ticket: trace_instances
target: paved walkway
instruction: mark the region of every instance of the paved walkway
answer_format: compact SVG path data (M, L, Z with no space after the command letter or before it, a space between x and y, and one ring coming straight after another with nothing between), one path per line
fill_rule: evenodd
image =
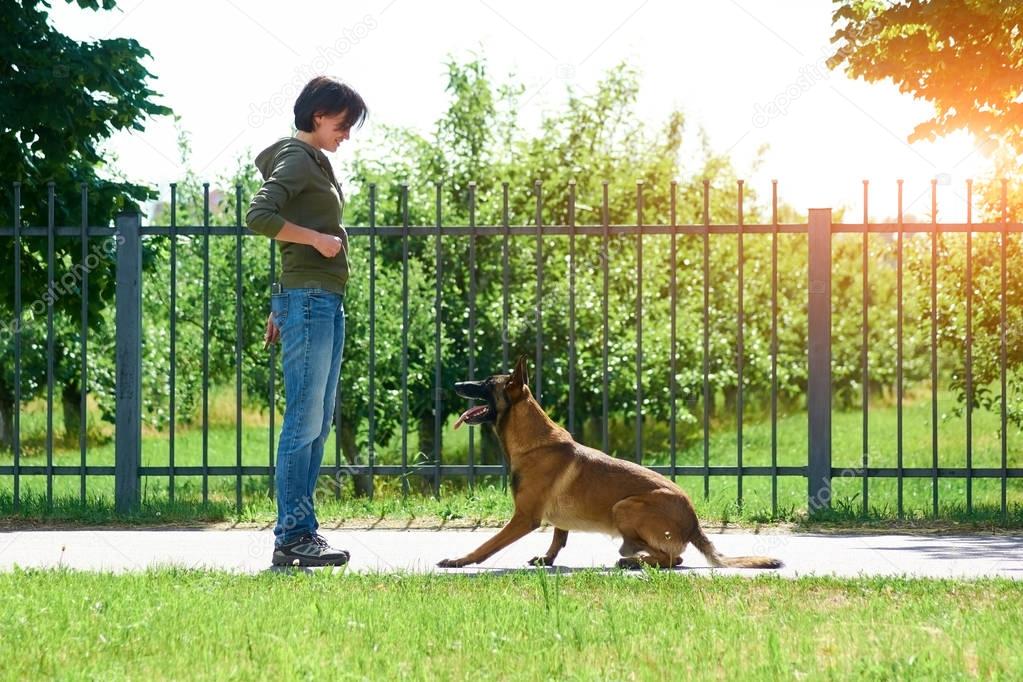
M880 535L754 534L732 532L710 535L720 552L727 555L764 554L782 559L786 566L776 573L790 577L806 575L903 575L921 577L966 577L999 576L1023 580L1023 536L987 535ZM40 530L0 532L0 571L20 567L67 567L86 570L125 571L170 565L254 573L270 569L273 536L269 530ZM435 563L444 558L462 556L498 531L492 528L475 530L320 530L335 545L352 551L351 569L359 571L418 572L497 572L523 568L529 558L545 552L552 536L549 528L532 533L486 561L482 566L459 569L436 569ZM573 532L558 558L558 566L569 568L611 567L618 558L616 541L601 535ZM685 569L701 575L711 572L702 556L690 546L684 554ZM716 573L758 575L765 571L714 569Z

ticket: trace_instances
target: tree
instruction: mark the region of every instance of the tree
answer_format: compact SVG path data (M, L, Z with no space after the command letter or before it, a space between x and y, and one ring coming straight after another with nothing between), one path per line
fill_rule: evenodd
M1019 168L1023 152L1023 4L1009 0L904 0L895 4L873 0L837 0L834 15L836 51L827 64L833 69L844 65L852 76L875 82L891 79L901 91L932 103L935 115L916 126L908 141L933 140L957 130L969 130L979 147L993 155L995 174L978 185L982 216L993 223L1002 220L1003 200L1001 177L1012 180L1005 194L1005 214L1008 221L1018 220L1023 202ZM957 236L941 235L937 245L942 282L936 314L940 321L939 342L953 357L951 384L961 403L966 403L964 302L968 288L974 292L973 406L1000 410L1001 390L988 387L999 380L1001 347L1000 250L999 240L978 236L973 245L973 279L966 281L965 241ZM1011 421L1023 425L1023 371L1023 335L1016 324L1005 330L1008 385L1007 411ZM1017 267L1007 268L1006 305L1009 320L1017 319L1023 307L1023 281ZM907 259L909 275L929 282L930 248L924 256ZM1020 250L1018 233L1005 242L1007 264L1017 262ZM911 304L928 316L932 307L925 288Z
M81 224L81 187L89 189L86 204L89 225L108 225L116 211L138 209L138 203L153 196L151 189L117 177L100 150L101 143L119 130L143 130L146 118L170 113L170 109L154 102L157 95L147 84L152 75L141 63L150 53L135 40L120 38L78 43L54 29L48 21L49 3L41 0L0 3L0 122L0 225L11 226L14 220L14 182L21 182L21 219L24 227L47 225L49 183L53 183L55 225ZM77 281L52 295L55 318L55 383L64 402L66 429L77 431L81 393L78 348L82 284ZM29 305L48 287L46 237L24 237L21 258L21 286ZM103 311L113 300L114 266L111 258L99 258L89 273L88 309L90 330L99 331L105 325ZM13 333L0 337L0 445L11 446L14 403ZM30 399L46 387L45 356L40 362L37 349L23 367L23 399ZM81 242L74 238L55 239L56 280L71 271L71 264L80 262ZM21 333L23 349L45 347L45 304L42 317L27 310ZM14 283L14 249L0 252L0 282ZM5 285L0 298L3 320L14 320L14 286ZM82 9L111 10L116 6L114 0L76 0Z
M852 76L874 82L890 79L904 92L933 103L936 115L918 124L908 140L932 140L963 128L970 131L984 148L1006 147L1023 153L1023 39L1023 4L1010 0L905 0L896 4L874 0L837 0L833 18L837 29L831 41L839 44L828 64L832 69L844 65Z
M678 179L678 222L701 222L703 177L713 178L710 211L712 221L734 220L737 178L726 158L712 153L707 144L684 152L703 161L703 171L681 178L683 114L674 111L659 129L649 130L633 113L639 90L637 72L623 65L609 71L590 95L570 93L566 107L546 117L537 134L526 134L517 122L519 86L514 83L493 84L481 59L447 63L450 105L430 137L408 130L387 128L381 140L361 146L353 172L359 193L350 213L353 224L368 224L367 185L378 185L377 225L401 225L400 182L409 186L409 224L432 225L435 220L436 183L440 183L444 226L468 224L470 183L475 183L476 225L501 225L503 181L509 184L509 210L511 225L532 225L538 205L533 183L541 181L543 223L567 225L570 181L575 183L577 224L601 224L602 181L610 181L609 218L612 225L636 221L636 180L644 181L644 223L668 223L671 180ZM613 236L605 256L600 238L576 238L576 431L581 435L587 422L592 437L601 411L603 336L602 263L607 262L611 300L609 357L611 402L616 412L635 399L636 315L636 236ZM468 335L470 307L469 239L451 236L443 237L442 336L447 350L442 357L443 420L463 406L450 391L451 384L468 376L468 358L472 355L478 375L502 371L503 239L489 236L476 238L476 336L470 345ZM643 314L645 367L642 376L646 419L665 419L670 415L668 239L644 238ZM543 240L544 405L559 421L568 422L568 374L571 354L568 320L568 238L551 236ZM691 407L702 386L700 328L702 297L692 295L702 247L692 239L679 239L678 400ZM711 379L713 388L734 396L735 375L727 371L735 362L735 240L714 239L712 266L712 288L713 357ZM509 251L511 315L508 336L511 357L532 352L536 337L534 317L537 265L534 239L512 238ZM423 335L410 335L410 411L419 424L420 449L429 455L434 438L432 329ZM413 310L433 311L434 238L412 237L409 257L426 276L411 295ZM380 239L378 279L399 280L402 257L399 239ZM747 187L747 222L756 222L755 194ZM747 308L748 329L763 332L753 305ZM679 419L695 434L695 417L680 408ZM487 448L485 461L495 461L497 448ZM798 296L779 299L800 307ZM618 450L632 452L623 440Z

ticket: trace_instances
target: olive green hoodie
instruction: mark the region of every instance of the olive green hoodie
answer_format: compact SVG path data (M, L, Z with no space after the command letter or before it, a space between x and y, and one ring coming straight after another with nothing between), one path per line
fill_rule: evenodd
M255 232L274 239L287 221L322 233L342 237L342 248L334 258L323 257L312 245L279 241L283 274L278 278L283 288L312 287L344 294L349 274L348 236L342 224L344 198L328 160L321 150L297 138L283 138L256 155L255 163L265 181L252 199L246 218L246 225Z

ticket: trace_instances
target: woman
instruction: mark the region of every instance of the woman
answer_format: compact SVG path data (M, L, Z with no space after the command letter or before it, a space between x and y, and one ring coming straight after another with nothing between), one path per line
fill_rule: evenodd
M278 508L272 564L310 566L341 565L349 560L349 552L332 548L317 531L318 525L314 511L314 492L333 415L345 333L344 298L349 271L347 234L341 223L344 198L324 151L335 152L354 126L361 126L368 112L362 97L346 84L321 75L307 83L294 104L296 136L276 141L255 158L265 182L250 203L246 221L249 228L279 242L283 272L273 292L265 339L267 344L281 342L286 404L278 450L275 482Z

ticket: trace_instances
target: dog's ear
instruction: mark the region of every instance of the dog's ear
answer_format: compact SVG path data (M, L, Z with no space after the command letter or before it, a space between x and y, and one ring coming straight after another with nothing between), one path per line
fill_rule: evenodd
M528 379L525 354L519 356L511 376L510 385L519 388L528 385Z

